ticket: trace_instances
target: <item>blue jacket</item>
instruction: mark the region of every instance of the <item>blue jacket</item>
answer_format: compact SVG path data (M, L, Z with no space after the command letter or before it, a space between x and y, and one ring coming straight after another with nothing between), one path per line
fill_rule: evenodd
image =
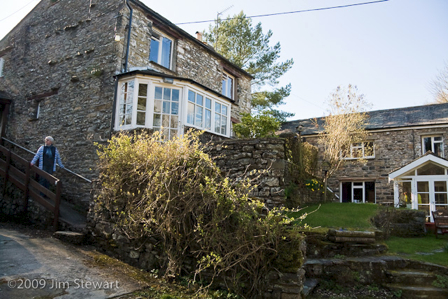
M44 146L41 146L38 150L33 159L31 162L34 166L38 159L39 161L39 166L38 164L39 169L43 169L43 154ZM56 164L58 164L61 168L65 168L64 167L61 160L60 155L56 147L55 149L55 153L53 171L56 171Z

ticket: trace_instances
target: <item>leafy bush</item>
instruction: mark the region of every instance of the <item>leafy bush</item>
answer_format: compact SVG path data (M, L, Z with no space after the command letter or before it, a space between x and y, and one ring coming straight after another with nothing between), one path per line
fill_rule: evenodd
M165 269L165 277L179 276L185 267L187 260L193 258L196 262L194 277L198 279L206 278L212 282L217 277L235 292L249 296L254 296L264 288L263 279L271 268L282 270L295 271L301 266L303 258L299 245L302 237L296 226L289 225L293 219L287 217L283 210L275 209L267 212L262 202L249 198L250 180L243 178L236 182L223 176L211 157L204 153L198 138L199 133L189 133L182 137L161 143L161 135L157 132L150 136L144 133L129 135L123 133L113 137L107 145L98 148L101 187L95 205L97 212L108 213L111 220L129 237L143 240L151 236L163 240L162 245L168 261Z

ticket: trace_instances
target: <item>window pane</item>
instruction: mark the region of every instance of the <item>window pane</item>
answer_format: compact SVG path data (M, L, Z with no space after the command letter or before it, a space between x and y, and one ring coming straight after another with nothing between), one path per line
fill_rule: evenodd
M162 88L160 87L155 87L155 99L162 99Z
M132 105L126 105L126 114L130 114L131 116L132 112Z
M169 127L170 121L170 116L168 115L162 115L162 127L167 128Z
M178 115L179 109L178 110L179 104L175 102L173 102L171 103L172 107L171 114L174 115Z
M205 104L206 108L211 109L212 105L212 103L211 99L207 98L206 99Z
M442 143L434 143L434 154L439 155L437 156L442 156Z
M424 193L422 194L418 194L418 203L421 204L429 204L429 194Z
M163 113L169 114L170 112L170 102L168 101L163 101Z
M215 131L216 133L220 133L220 132L221 116L219 114L215 114Z
M179 130L174 130L172 128L170 134L171 139L173 139L176 135L177 137L178 131Z
M203 108L201 107L196 106L196 112L195 125L201 127L202 127L203 112Z
M423 139L424 147L423 154L427 152L428 151L432 151L431 142L431 137L426 137L424 138Z
M138 96L146 97L147 95L147 89L148 85L146 84L139 84L139 89Z
M160 64L165 67L168 68L170 68L171 50L171 44L172 44L171 40L170 40L166 38L162 38L162 60Z
M221 119L221 134L226 134L227 121L227 117L222 116Z
M224 115L227 115L227 106L222 105L222 112L220 112Z
M188 104L187 113L187 123L190 124L194 124L194 104L189 102Z
M125 125L130 125L132 122L132 116L130 115L126 115L126 120Z
M445 169L439 166L432 163L429 163L417 169L417 175L444 175L445 173Z
M169 88L164 88L164 92L163 99L166 100L170 100L171 98L171 89Z
M206 109L205 112L205 123L204 125L205 129L211 130L211 111Z
M175 89L173 89L172 92L172 101L177 101L175 102L179 101L179 90Z
M233 82L232 78L228 78L227 85L227 90L226 95L230 98L232 98L232 93L233 89L232 91Z
M138 98L138 106L137 110L141 110L145 111L146 109L146 98Z
M150 61L158 62L159 42L158 40L151 39L150 50Z
M437 142L441 142L442 141L442 137L440 136L436 137L434 137L434 141Z
M217 113L221 113L221 104L217 103L215 103L215 112Z
M199 94L198 93L196 100L196 104L202 106L203 104L203 96Z
M170 127L173 128L177 128L178 126L178 117L176 116L171 116L171 122Z
M420 192L429 192L429 182L417 182L417 191Z
M154 112L156 112L160 113L162 110L162 101L158 100L155 100L154 103Z
M196 94L192 91L190 90L188 94L188 101L189 101L194 103L195 101L195 96Z
M447 203L447 194L445 193L441 194L435 194L435 203L438 205L446 205Z
M137 125L139 125L144 126L145 124L145 117L146 113L144 112L137 112Z
M434 183L434 187L436 192L447 192L447 185L446 181L435 181Z
M153 126L156 127L160 127L161 125L161 115L159 114L154 114Z

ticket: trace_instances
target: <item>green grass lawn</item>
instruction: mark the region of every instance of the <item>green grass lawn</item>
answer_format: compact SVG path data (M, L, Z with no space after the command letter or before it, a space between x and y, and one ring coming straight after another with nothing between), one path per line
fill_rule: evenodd
M388 246L389 250L389 254L399 255L407 258L432 263L442 265L448 267L448 235L439 236L437 239L431 231L426 236L419 238L407 238L391 237L385 242Z
M297 212L290 213L291 217L298 218L306 213L307 215L302 221L296 220L297 224L302 225L307 224L311 230L324 231L330 228L338 229L343 228L349 230L373 230L375 229L370 220L377 212L381 207L374 204L340 203L326 203L321 205L312 205L304 208ZM441 235L436 239L434 233L430 231L426 236L418 238L409 238L391 237L385 242L389 249L388 253L394 255L398 255L406 258L448 266L448 235Z
M343 228L352 230L356 230L360 229L365 230L374 229L374 227L370 221L370 220L377 212L379 206L374 204L342 203L328 203L320 205L312 205L304 208L297 212L290 213L291 217L298 218L307 212L306 218L302 220L302 224L306 224L312 228L322 227L323 228Z

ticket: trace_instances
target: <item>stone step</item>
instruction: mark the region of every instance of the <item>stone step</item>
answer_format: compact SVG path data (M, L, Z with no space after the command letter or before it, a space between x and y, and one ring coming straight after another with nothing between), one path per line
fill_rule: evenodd
M318 283L318 279L306 279L304 282L302 291L302 295L306 298L309 294L311 294L314 289L317 285Z
M448 289L444 289L440 288L432 287L410 286L401 284L385 284L383 286L394 292L400 292L401 298L418 299L424 298L433 299L444 299L448 298Z
M66 242L73 244L78 244L76 245L83 243L85 238L85 234L77 232L69 231L56 231L53 235L54 237Z
M432 286L432 284L437 278L435 274L433 273L411 269L404 269L400 270L390 270L385 273L390 277L390 283L395 283L407 285L420 286Z

